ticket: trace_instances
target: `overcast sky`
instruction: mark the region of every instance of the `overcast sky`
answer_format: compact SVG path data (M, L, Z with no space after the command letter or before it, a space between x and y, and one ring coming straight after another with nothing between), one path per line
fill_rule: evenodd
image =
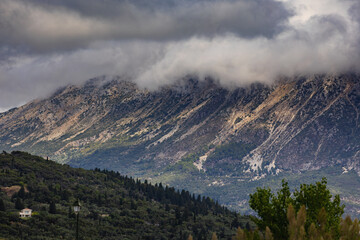
M243 86L256 81L270 84L280 76L291 76L299 74L330 73L340 73L360 70L360 2L356 0L130 0L0 0L0 111L23 104L35 98L48 96L59 87L70 84L79 84L91 78L104 75L111 77L122 76L132 80L142 87L154 89L188 75L193 75L201 79L210 76L216 79L225 86Z

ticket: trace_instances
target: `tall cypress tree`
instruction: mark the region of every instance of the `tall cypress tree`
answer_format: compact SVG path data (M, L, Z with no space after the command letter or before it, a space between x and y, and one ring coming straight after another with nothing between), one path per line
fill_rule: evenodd
M15 208L19 210L20 210L24 209L24 205L21 199L19 198L17 198L15 204Z
M56 205L54 201L51 201L50 204L49 209L49 213L52 214L56 214L57 210L56 212Z
M18 193L18 197L22 198L23 200L25 197L25 190L24 186L21 186L21 187Z
M5 211L6 210L5 205L2 198L1 200L0 198L0 211Z
M70 205L68 208L68 218L73 218L74 216L74 211L73 213L72 209Z

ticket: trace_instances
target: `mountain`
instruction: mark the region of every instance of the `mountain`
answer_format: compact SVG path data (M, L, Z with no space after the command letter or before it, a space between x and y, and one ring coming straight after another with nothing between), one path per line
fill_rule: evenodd
M80 201L81 206L79 218L79 233L80 239L186 239L191 234L197 239L210 239L212 233L215 232L224 239L230 239L235 233L237 227L254 227L253 223L249 221L249 217L241 216L224 208L207 197L195 196L184 190L180 192L171 187L159 185L153 185L121 175L117 172L97 169L92 171L72 168L67 165L61 165L24 152L0 153L0 239L75 239L76 218L72 208L75 201ZM25 219L19 218L19 210L25 207L33 209L32 218Z
M38 154L56 161L78 167L111 169L126 174L187 189L201 194L205 193L232 208L247 211L247 195L258 186L279 187L282 178L287 178L293 186L299 182L310 182L323 176L328 177L330 187L334 193L340 193L348 207L347 211L355 214L360 208L358 189L360 181L360 76L354 74L340 75L327 75L301 76L291 79L282 79L272 85L254 84L241 88L223 88L213 80L199 81L192 79L184 79L173 85L164 87L153 92L138 88L134 83L118 80L107 82L95 78L82 86L69 86L59 90L49 98L35 101L0 114L0 148L9 151L18 149Z

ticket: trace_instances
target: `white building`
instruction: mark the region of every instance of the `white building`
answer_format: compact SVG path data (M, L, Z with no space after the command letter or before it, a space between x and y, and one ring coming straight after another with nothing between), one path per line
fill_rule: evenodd
M25 217L23 218L30 217L31 217L32 213L32 209L26 208L24 209L22 209L19 213L20 217Z

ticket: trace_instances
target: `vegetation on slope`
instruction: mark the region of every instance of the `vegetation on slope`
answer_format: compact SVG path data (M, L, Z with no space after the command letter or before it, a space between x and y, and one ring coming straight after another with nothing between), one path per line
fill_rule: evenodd
M250 206L258 213L258 218L252 217L260 231L244 231L239 227L233 240L275 240L360 240L360 227L357 218L353 222L349 216L342 220L341 217L344 212L344 205L340 205L340 195L332 196L327 188L327 182L325 178L320 181L315 184L300 184L300 190L295 190L292 195L287 182L283 181L282 187L275 196L269 188L258 188L256 192L250 195Z
M250 197L250 205L257 213L257 217L250 217L257 225L257 230L253 231L254 225L248 219L226 209L207 197L195 196L184 190L179 191L161 184L154 185L121 175L116 172L98 169L92 170L76 169L21 152L14 152L10 154L3 152L0 157L0 239L74 239L76 219L72 207L77 200L81 201L80 224L80 239L228 239L307 240L327 239L342 240L360 240L359 222L348 217L341 219L344 209L340 202L339 195L332 196L327 188L327 182L325 178L315 184L303 184L291 194L288 183L283 181L282 187L275 196L269 188L258 188ZM31 218L19 218L19 210L28 207L34 211Z
M76 218L71 206L78 198L82 205L80 216L80 233L81 239L187 239L190 234L196 239L210 239L214 232L221 239L230 239L235 233L237 227L250 228L249 217L242 217L237 214L226 209L207 197L195 196L184 190L178 191L171 187L151 184L146 181L142 183L138 180L121 175L116 172L98 169L92 170L76 169L50 161L22 152L14 152L10 154L5 152L0 155L0 184L1 188L0 197L0 237L8 239L73 239L75 235L75 228ZM25 207L31 208L34 212L32 217L27 219L19 218L19 210Z
M304 183L309 184L320 181L322 177L326 177L328 181L327 186L330 191L333 195L340 194L342 203L346 205L345 209L345 214L349 214L353 217L360 218L360 195L358 188L360 182L360 178L356 171L352 170L345 172L340 165L335 167L328 167L316 170L311 170L304 172L298 172L296 173L288 171L281 172L276 175L268 175L261 179L255 181L251 178L246 176L241 176L239 172L234 167L234 175L238 174L235 178L216 176L205 176L200 172L195 173L191 172L192 176L184 171L180 172L165 172L160 175L153 174L152 181L161 182L180 188L184 188L192 192L209 195L212 198L217 199L230 209L240 211L241 213L252 214L253 212L249 205L249 194L254 193L257 187L269 188L276 191L281 188L282 179L286 179L291 189L297 188L300 183ZM192 177L195 179L191 183L188 179Z
M333 240L337 239L342 240L360 240L360 227L359 222L356 218L354 221L348 216L346 218L341 220L341 223L337 224L338 232L339 233L335 233L327 228L327 224L328 216L324 208L322 208L317 216L316 222L311 223L310 227L306 227L306 223L308 220L308 212L304 204L297 213L292 205L290 204L287 210L287 225L285 225L287 228L288 240ZM257 231L251 231L243 230L239 227L236 234L233 238L233 240L269 240L282 239L276 237L271 231L269 227L265 227L265 231L261 232Z

